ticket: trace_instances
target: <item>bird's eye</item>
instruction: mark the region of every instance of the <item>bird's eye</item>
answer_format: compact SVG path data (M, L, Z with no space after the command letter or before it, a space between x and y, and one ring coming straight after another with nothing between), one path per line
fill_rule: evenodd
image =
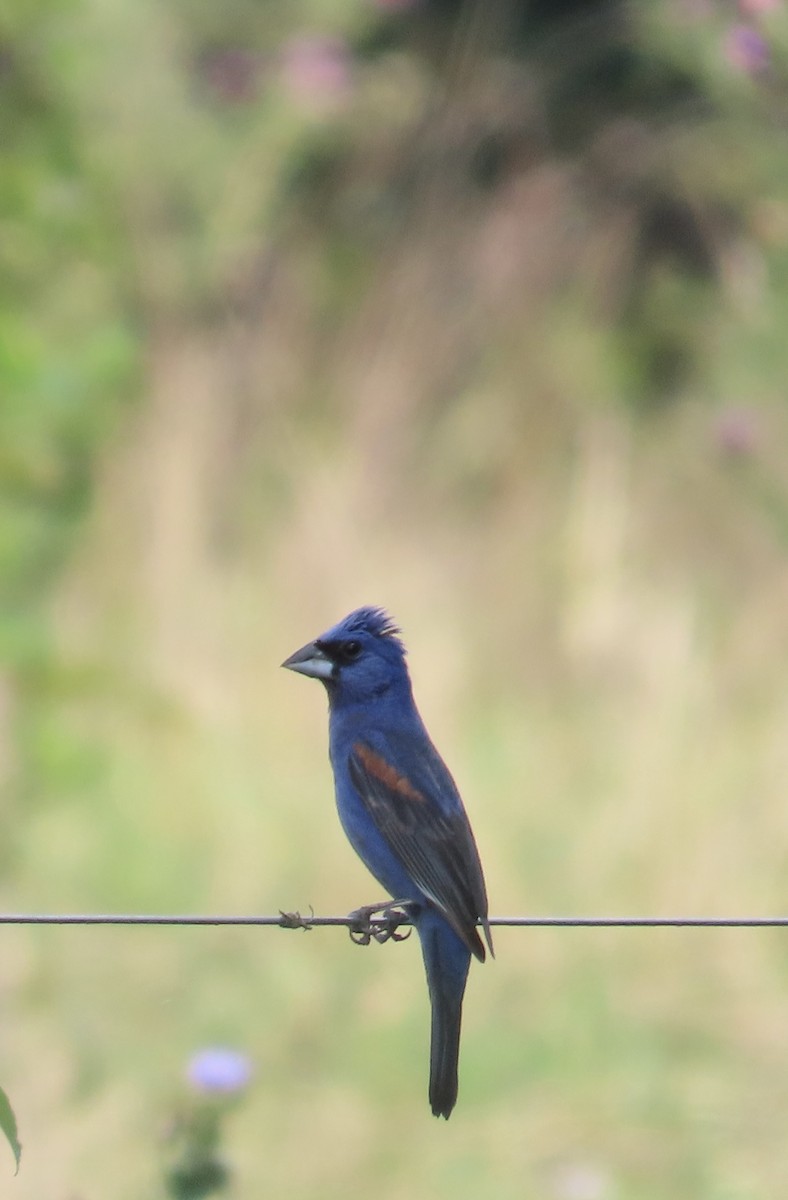
M345 642L342 647L342 654L346 661L351 661L357 658L361 652L362 647L360 641L352 639Z

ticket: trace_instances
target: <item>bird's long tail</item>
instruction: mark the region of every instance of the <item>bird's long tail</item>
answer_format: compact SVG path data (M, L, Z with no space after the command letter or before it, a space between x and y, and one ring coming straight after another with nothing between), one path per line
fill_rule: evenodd
M429 1096L432 1114L448 1119L456 1103L458 1091L458 1065L463 997L470 960L470 952L439 914L428 913L418 924L432 1009Z
M458 1069L461 1023L461 1001L452 996L432 995L432 1015L429 1096L433 1115L448 1118L456 1103L458 1091Z

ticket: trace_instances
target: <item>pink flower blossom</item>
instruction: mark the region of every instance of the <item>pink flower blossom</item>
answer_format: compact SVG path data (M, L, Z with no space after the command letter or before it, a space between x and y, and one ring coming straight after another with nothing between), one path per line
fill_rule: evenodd
M307 108L321 109L335 107L347 98L351 89L351 56L347 43L339 37L317 34L300 34L287 41L282 52L282 70L285 83L292 95Z
M750 17L756 17L776 10L781 6L782 0L739 0L739 8L743 15Z

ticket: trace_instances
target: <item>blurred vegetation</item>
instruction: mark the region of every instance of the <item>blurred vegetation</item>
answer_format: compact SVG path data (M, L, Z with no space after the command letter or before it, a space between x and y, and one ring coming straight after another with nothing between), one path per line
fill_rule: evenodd
M321 697L275 670L286 654L360 602L386 603L403 624L424 716L463 787L481 846L494 912L783 912L788 862L786 636L788 289L788 12L781 0L288 0L155 0L9 0L0 16L0 761L3 779L0 905L4 910L344 911L378 897L333 817ZM412 946L362 953L327 931L4 930L0 1080L15 1106L25 1150L17 1196L155 1196L165 1133L186 1060L200 1045L236 1044L255 1061L255 1081L227 1136L236 1195L407 1196L766 1200L780 1192L786 1169L788 955L779 932L501 932L497 962L473 973L466 1013L460 1104L448 1127L431 1120L426 1103L427 1010L420 964Z

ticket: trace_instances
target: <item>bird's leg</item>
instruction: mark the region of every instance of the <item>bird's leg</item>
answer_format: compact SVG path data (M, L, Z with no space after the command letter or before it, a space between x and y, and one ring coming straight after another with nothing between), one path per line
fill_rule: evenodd
M349 936L356 945L369 945L372 939L382 944L389 940L400 941L405 940L410 936L411 928L402 934L398 932L399 926L410 919L408 911L412 902L405 900L389 901L360 907L349 914ZM378 920L372 920L378 914Z
M403 924L411 921L411 910L413 906L409 900L400 900L391 902L381 910L380 925L377 931L373 931L373 935L380 944L390 940L398 942L408 939L412 932L412 925L408 924L404 932L399 932L399 927Z

